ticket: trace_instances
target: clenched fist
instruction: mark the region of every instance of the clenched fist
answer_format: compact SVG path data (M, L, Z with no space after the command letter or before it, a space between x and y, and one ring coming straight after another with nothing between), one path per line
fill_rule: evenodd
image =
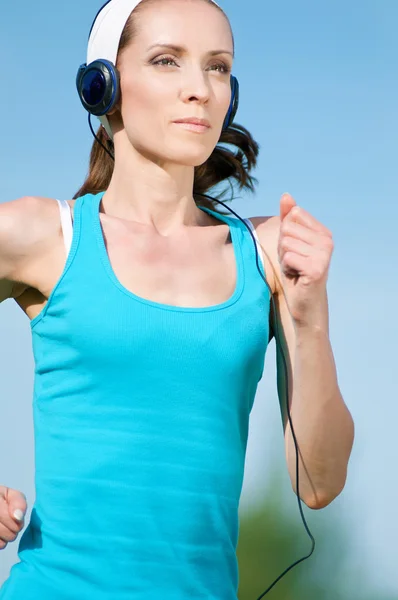
M4 486L0 486L0 550L4 549L8 543L14 541L24 526L24 518L27 508L26 496L21 492L8 488Z

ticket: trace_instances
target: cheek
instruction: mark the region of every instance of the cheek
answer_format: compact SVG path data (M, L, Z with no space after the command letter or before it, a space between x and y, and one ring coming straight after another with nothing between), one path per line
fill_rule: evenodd
M215 118L219 124L221 134L221 128L230 106L231 98L231 94L230 87L223 85L218 87L220 88L214 90L215 103L214 104L213 118Z
M225 113L226 113L229 107L231 100L232 94L230 84L228 84L225 90L225 87L223 87L221 99L221 104L223 107Z
M125 81L121 87L122 101L122 114L125 127L130 131L146 129L148 131L158 129L161 124L164 117L164 112L161 108L165 106L169 100L167 96L167 90L163 89L159 84L155 84L144 80L138 81Z

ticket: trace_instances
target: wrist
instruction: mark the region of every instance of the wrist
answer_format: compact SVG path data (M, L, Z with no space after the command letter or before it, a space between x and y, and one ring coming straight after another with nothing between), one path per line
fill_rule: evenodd
M327 290L325 288L316 293L311 299L308 299L308 306L302 315L293 317L293 321L296 332L299 335L303 335L325 333L329 336L329 312Z
M296 323L294 324L297 344L307 341L310 339L329 339L329 325L327 320L323 319L318 319L318 320Z

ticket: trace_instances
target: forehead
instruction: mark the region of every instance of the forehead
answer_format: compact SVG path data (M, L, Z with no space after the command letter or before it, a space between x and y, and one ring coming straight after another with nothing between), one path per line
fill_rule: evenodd
M201 0L168 0L143 6L136 16L137 30L137 36L135 40L137 44L149 45L159 42L167 42L189 46L189 42L207 47L213 46L233 50L233 42L229 23L225 16L216 6Z

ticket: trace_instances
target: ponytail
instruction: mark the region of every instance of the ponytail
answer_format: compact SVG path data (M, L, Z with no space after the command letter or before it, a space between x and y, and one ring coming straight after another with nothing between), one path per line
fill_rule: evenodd
M108 187L112 177L114 166L114 161L100 144L95 139L90 153L89 166L89 171L86 179L82 186L76 193L73 198L74 199L89 193L94 194L105 191ZM97 132L97 136L103 145L107 147L110 152L114 155L114 149L113 144L105 130L101 125Z

